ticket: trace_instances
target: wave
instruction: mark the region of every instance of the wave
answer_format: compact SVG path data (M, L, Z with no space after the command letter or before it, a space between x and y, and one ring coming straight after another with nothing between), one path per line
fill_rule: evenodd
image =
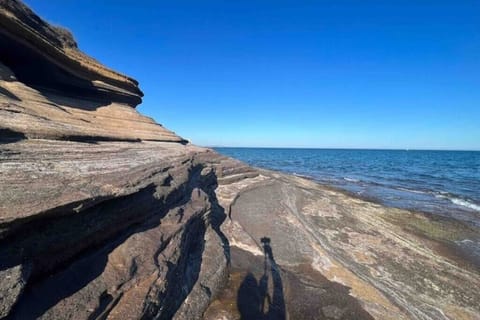
M303 174L300 174L295 172L291 173L295 176L302 178L309 179L307 180L312 180L315 178L312 176L307 175Z
M421 194L431 194L431 192L417 190L411 189L400 187L399 187L395 189L399 190L412 193Z
M458 206L460 206L468 208L475 211L479 211L480 213L480 205L476 204L471 201L463 199L451 194L451 193L443 191L438 191L440 192L435 192L434 195L436 198L449 200L452 203Z
M448 198L451 202L457 205L461 206L466 207L473 210L478 211L480 212L480 205L478 205L469 201L463 199L457 198Z
M411 189L409 188L395 186L391 186L376 182L371 181L367 182L358 179L347 177L343 177L343 180L349 182L357 184L358 183L374 186L378 186L386 188L394 189L410 193L420 194L424 195L433 196L439 199L443 199L447 200L456 205L475 211L480 212L480 205L468 200L460 198L454 194L444 191L436 191ZM318 180L328 183L336 184L341 181L334 179L327 179L323 178ZM294 175L306 178L313 178L307 176L294 173ZM400 200L403 198L398 198L396 200ZM355 193L360 194L358 191ZM360 192L364 193L364 190Z
M477 240L468 239L464 239L464 240L455 241L456 244L465 250L467 250L469 253L474 255L480 258L480 242L477 238Z
M455 198L456 199L458 198L454 195L448 192L444 191L436 191L432 193L435 197L435 198L444 199L450 200Z

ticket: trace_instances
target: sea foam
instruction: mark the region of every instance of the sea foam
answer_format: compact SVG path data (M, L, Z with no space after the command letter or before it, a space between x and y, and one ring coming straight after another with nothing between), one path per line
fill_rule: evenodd
M480 212L480 205L475 204L466 200L457 198L449 198L450 201L455 204L461 206L466 207L473 210L478 211Z

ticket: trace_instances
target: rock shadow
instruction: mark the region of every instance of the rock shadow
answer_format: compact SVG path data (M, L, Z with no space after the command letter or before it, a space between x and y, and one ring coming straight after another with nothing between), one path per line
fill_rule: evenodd
M24 133L19 132L9 129L1 129L0 127L0 145L3 144L14 143L18 141L23 140L27 138Z
M276 263L273 255L273 251L270 244L272 239L264 236L261 240L264 252L264 267L263 274L258 281L250 271L242 282L238 290L237 297L237 307L242 319L247 320L253 319L270 320L279 320L286 319L286 311L283 285L279 267ZM272 286L270 289L270 282Z
M0 95L3 95L8 98L12 100L14 100L18 102L22 100L21 99L10 91L5 88L4 88L0 86Z
M264 244L264 259L267 263L267 269L265 273L265 264L259 256L235 247L232 248L232 277L228 287L222 292L219 299L220 303L212 313L221 314L226 311L235 317L237 313L230 313L228 306L236 299L236 310L242 319L308 319L329 320L334 319L351 320L371 320L375 319L364 309L362 302L351 295L351 288L342 284L329 280L316 270L312 268L310 264L302 264L286 269L280 269L274 260L268 258L274 255L268 253L272 247ZM273 272L268 269L275 265ZM273 286L277 286L273 291Z
M43 95L55 104L64 105L69 107L92 111L100 107L109 105L114 101L119 102L123 102L134 105L140 104L141 100L138 96L122 93L106 86L100 88L90 81L86 75L77 75L62 68L56 63L52 62L45 54L22 42L16 40L12 37L5 33L0 32L0 54L1 64L6 65L14 76L14 79L36 89Z
M229 241L225 234L221 230L221 226L227 217L224 209L219 203L215 193L215 190L218 185L217 178L214 173L215 184L210 189L204 190L209 196L209 200L211 204L212 208L211 216L211 220L210 222L213 229L221 240L223 249L228 265L229 267L231 264L231 257L230 246Z
M24 291L10 312L9 319L37 319L58 303L84 288L102 274L107 266L109 254L128 239L131 235L157 227L170 209L184 205L190 201L192 192L196 189L204 190L212 204L212 227L218 232L222 214L215 195L216 176L213 172L207 177L200 175L204 165L195 165L189 172L189 177L185 184L176 186L175 190L164 197L157 197L157 185L152 184L132 195L111 199L104 199L80 213L68 214L77 204L59 209L55 212L47 213L40 219L33 219L15 228L14 232L0 241L0 270L4 270L19 264L26 266L31 270L25 279L27 283ZM146 312L147 316L158 316L160 311L163 318L170 318L176 313L197 282L200 273L206 226L201 214L183 222L185 230L180 243L182 250L181 256L176 264L168 262L167 283L171 284L158 298L160 303ZM108 307L116 303L108 292L104 292L99 298L99 309L92 311L94 315L108 313ZM160 244L158 255L165 248L168 242ZM225 255L229 252L228 240L224 245Z

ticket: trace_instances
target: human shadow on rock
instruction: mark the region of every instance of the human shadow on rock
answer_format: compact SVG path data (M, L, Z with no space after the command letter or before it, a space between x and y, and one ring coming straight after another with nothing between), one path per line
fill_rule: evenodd
M279 320L286 319L286 311L283 285L279 267L276 263L273 255L273 251L270 244L272 239L264 237L261 240L264 252L264 265L263 274L258 281L252 273L248 273L241 284L237 294L237 306L242 319L247 320L253 319L270 320ZM268 286L271 282L272 286Z

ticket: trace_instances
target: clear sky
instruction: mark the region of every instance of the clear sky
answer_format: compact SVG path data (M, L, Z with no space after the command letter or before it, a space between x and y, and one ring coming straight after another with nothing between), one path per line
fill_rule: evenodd
M377 148L480 149L480 0L381 0L282 1L244 0L240 1L126 0L28 0L25 2L49 22L62 25L73 31L81 49L111 67L136 78L145 94L144 102L138 109L196 144L212 146L263 146Z

